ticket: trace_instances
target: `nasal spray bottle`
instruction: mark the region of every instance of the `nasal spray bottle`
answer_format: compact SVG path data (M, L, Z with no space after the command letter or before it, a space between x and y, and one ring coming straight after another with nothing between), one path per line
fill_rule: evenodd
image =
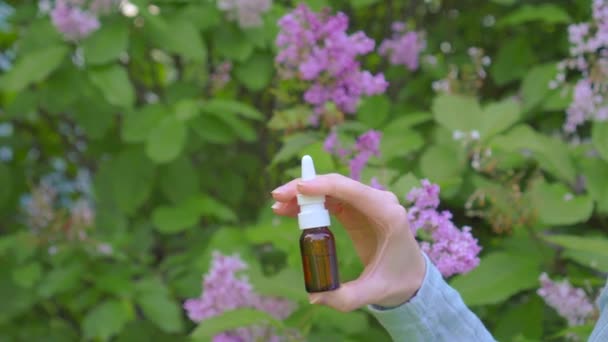
M325 201L325 196L309 196L298 194L297 199L300 210L298 217L299 226L302 231L300 238L300 246L305 282L306 291L310 293L327 291L337 289L340 285L339 280L338 267L334 237L332 233L329 229L330 223L330 216L324 205ZM302 158L301 165L301 181L308 181L315 178L316 174L312 158L307 155Z

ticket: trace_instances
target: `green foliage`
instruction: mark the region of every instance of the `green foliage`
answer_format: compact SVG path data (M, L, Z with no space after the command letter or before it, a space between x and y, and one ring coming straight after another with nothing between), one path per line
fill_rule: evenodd
M548 84L556 79L558 63L568 54L567 25L589 19L589 1L530 3L516 0L446 1L307 0L315 11L327 6L349 14L349 32L363 31L379 44L390 35L390 22L403 20L409 29L425 30L427 56L416 71L392 65L375 51L359 61L364 69L384 73L391 86L384 94L362 98L355 114L345 115L329 104L318 126L310 126L311 107L302 100L302 86L282 80L275 64L277 20L292 8L293 3L274 1L259 27L243 28L212 1L131 1L139 10L133 17L114 10L100 18L100 28L84 39L68 42L58 31L48 15L38 11L38 1L0 1L14 7L14 13L0 13L0 125L10 124L11 132L0 136L0 289L3 299L0 320L1 341L165 341L208 340L218 333L240 327L268 324L284 335L296 330L307 341L386 341L390 338L365 309L345 314L310 304L303 288L296 219L276 217L270 209L269 191L299 175L298 159L305 154L313 155L318 171L348 174L348 161L325 152L323 143L334 123L341 145L351 147L359 135L372 128L382 133L380 155L371 158L361 177L366 184L373 177L404 201L406 194L424 178L441 185L442 209L451 211L458 226L469 225L483 248L479 268L448 280L500 341L534 341L560 338L568 333L587 335L590 325L569 329L536 295L541 272L572 279L574 284L602 284L597 272L608 272L608 176L608 122L594 122L580 129L581 144L573 144L559 133L572 97L572 86L552 90ZM298 307L285 321L249 308L239 308L196 324L186 317L183 301L201 294L201 276L208 271L212 252L239 253L249 266L245 273L257 294L291 299ZM63 189L52 206L53 223L35 227L28 212L27 197L44 181L80 179L81 171L91 175L91 187L83 196L90 199L93 217L78 231L72 214L81 190L64 180L52 185ZM346 282L359 276L363 267L344 229L334 220L341 278ZM481 79L467 52L472 45L482 48L491 62ZM433 83L456 70L457 85L449 95L433 91ZM218 67L227 61L232 67L226 84L219 81Z

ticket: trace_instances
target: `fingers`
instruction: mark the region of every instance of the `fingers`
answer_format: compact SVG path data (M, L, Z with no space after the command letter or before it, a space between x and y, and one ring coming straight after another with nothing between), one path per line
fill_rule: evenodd
M324 195L333 197L338 200L349 204L361 212L371 217L382 215L388 205L398 204L398 199L392 193L378 190L347 177L337 174L329 174L327 175L319 175L313 180L297 182L296 191L302 194L317 196Z
M343 312L347 312L355 310L361 307L374 302L374 296L378 293L378 289L375 289L374 281L366 281L361 278L357 279L357 280L341 284L340 288L333 291L309 294L309 299L311 304L318 304L325 305Z
M297 216L299 212L299 207L297 203L297 198L293 197L291 199L283 202L277 201L272 207L273 211L278 215L293 217ZM335 215L339 215L343 210L343 206L341 202L331 197L327 197L325 205L330 212Z
M299 212L299 207L297 203L297 199L295 197L290 200L283 202L277 201L272 207L273 211L278 215L293 217L297 216Z
M296 197L298 191L297 188L297 184L301 179L297 178L275 189L271 193L274 199L279 202L287 202L291 200Z

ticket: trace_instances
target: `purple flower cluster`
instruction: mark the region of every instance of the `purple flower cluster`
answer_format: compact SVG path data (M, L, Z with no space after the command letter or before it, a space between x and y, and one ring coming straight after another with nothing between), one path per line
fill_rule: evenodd
M326 151L339 157L345 159L349 157L348 162L350 170L350 177L358 181L361 179L361 173L364 168L371 157L380 155L380 144L382 136L381 132L374 130L369 130L358 137L355 145L351 148L343 148L339 143L336 131L332 131L323 144ZM380 188L381 186L376 179L371 181L374 187Z
M213 89L217 90L222 88L232 79L230 74L232 70L233 64L229 61L224 61L217 66L211 76L211 81Z
M542 273L539 279L541 286L537 291L538 295L542 297L546 304L556 310L560 316L567 320L569 326L585 325L586 320L590 318L594 311L594 308L591 301L582 289L573 287L567 279L560 282L555 282L550 279L546 273Z
M83 0L56 0L50 14L53 25L63 34L64 38L70 41L77 41L86 38L100 27L98 16L110 12L112 8L118 4L118 0L95 0L88 2L88 7Z
M304 100L315 107L315 115L311 120L314 124L318 119L318 115L322 114L326 103L333 102L338 109L346 113L352 113L356 111L359 100L364 94L368 96L383 93L388 85L383 74L372 75L369 71L362 70L356 57L369 53L374 50L375 42L360 31L351 35L347 35L349 21L347 16L340 12L332 16L327 9L319 13L313 12L304 4L300 4L297 8L280 19L278 23L281 29L276 40L279 52L275 60L280 69L280 75L287 79L296 78L307 83L308 88L304 95Z
M247 266L239 256L226 256L214 251L211 267L208 273L204 276L202 285L203 291L199 298L189 299L183 304L188 316L192 321L203 324L205 319L219 315L226 311L241 308L253 308L267 312L279 319L284 319L290 315L295 308L295 304L285 299L261 296L254 291L246 276L237 277L237 272L245 270ZM261 338L270 341L280 341L280 337L273 333L273 328L266 325L242 328L216 335L212 341L217 342L230 342L255 341Z
M262 17L260 17L272 7L272 0L219 0L217 4L219 9L227 13L228 20L237 21L241 28L249 28L258 27L263 25Z
M421 180L422 187L412 189L407 196L407 200L413 204L408 211L408 217L412 231L415 235L420 229L429 234L432 241L422 241L420 245L422 249L445 277L457 274L467 273L479 265L478 253L482 250L476 239L472 236L470 227L463 226L462 230L458 229L452 221L452 214L447 211L439 212L437 209L439 205L439 186L431 183L427 180Z
M67 0L57 0L55 6L51 12L51 18L54 25L64 36L67 40L74 41L85 38L100 27L99 21L96 15L77 6L69 3Z
M568 30L570 45L570 57L558 65L560 71L556 79L550 83L550 88L555 88L566 79L566 70L574 70L580 73L583 78L576 83L573 94L573 100L566 112L567 116L563 131L570 133L576 132L577 127L588 121L601 121L608 120L608 0L594 0L592 6L593 18L591 22L570 25Z
M392 24L393 34L391 38L384 40L379 47L379 55L388 56L390 63L394 65L405 65L409 70L414 71L418 69L419 65L419 56L422 50L426 47L426 43L421 33L413 31L407 31L404 23L400 22L396 22Z

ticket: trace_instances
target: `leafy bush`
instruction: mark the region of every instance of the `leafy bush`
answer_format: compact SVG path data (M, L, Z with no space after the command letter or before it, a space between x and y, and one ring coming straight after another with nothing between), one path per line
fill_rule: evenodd
M302 281L296 221L272 215L269 190L299 174L298 157L310 153L319 172L341 172L370 185L392 191L410 207L407 194L425 178L441 188L439 210L451 211L450 231L470 241L471 262L443 273L499 340L539 340L588 334L594 322L592 303L608 273L608 177L608 55L608 4L602 0L561 3L516 0L446 1L310 0L306 6L289 1L253 0L152 1L148 0L8 0L0 1L0 235L1 340L100 340L139 341L250 337L353 341L388 340L388 336L364 309L346 314L308 304ZM362 269L344 231L334 222L343 281L355 278ZM224 302L201 282L204 274L239 289L242 299ZM431 228L418 230L422 246L430 253L438 239ZM194 314L211 303L221 306L216 311ZM221 279L212 273L220 268L232 273Z

